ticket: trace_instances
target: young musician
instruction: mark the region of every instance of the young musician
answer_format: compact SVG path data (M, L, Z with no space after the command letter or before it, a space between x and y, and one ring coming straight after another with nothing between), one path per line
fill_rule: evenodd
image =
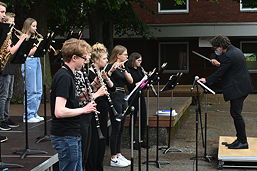
M25 68L26 70L26 75L25 79L26 79L27 100L28 119L28 123L35 123L44 120L44 118L39 116L38 113L37 113L41 102L42 90L42 73L41 66L40 57L37 57L33 56L37 49L38 44L35 43L34 47L30 50L28 57L26 59L25 64L22 64L22 72L23 78L25 75ZM27 18L24 22L22 30L22 32L32 38L35 38L36 34L37 25L37 21L35 19L31 18ZM25 122L25 119L22 120Z
M58 70L53 79L51 89L51 111L52 115L51 140L53 147L57 150L58 154L59 162L59 171L82 171L82 158L81 143L80 124L81 116L90 114L92 112L96 112L96 104L93 102L89 103L83 107L79 107L79 100L76 95L75 80L75 71L79 71L83 66L85 61L90 58L90 52L91 48L89 44L85 41L72 38L64 42L63 46L61 50L64 62L64 64L62 68Z
M107 130L108 114L110 110L110 103L108 100L107 96L102 96L104 97L100 97L95 100L97 104L97 109L100 113L99 115L100 127L104 137L106 138L102 139L99 139L99 135L98 135L96 127L96 120L94 119L91 120L92 138L91 136L90 150L89 152L90 156L87 161L86 164L86 170L103 171L103 163L105 151L106 142L107 134ZM96 88L102 86L101 81L111 92L115 92L115 88L112 81L102 69L107 65L108 59L107 60L108 53L106 48L104 45L100 43L96 43L96 44L92 46L91 58L93 59L93 64L91 64L91 67L89 71L89 79ZM102 80L97 79L99 76Z
M7 5L5 3L1 2L0 3L0 23L4 22L3 21L3 19L6 15L6 11ZM7 141L9 139L5 136L1 136L0 134L0 143ZM3 36L1 33L1 37L0 38L2 43ZM0 53L0 55L0 60L2 57ZM2 84L2 80L0 83L1 84ZM1 98L2 96L3 95L0 96ZM2 32L2 30L0 31ZM1 74L0 76L1 78Z
M0 102L0 129L6 131L11 130L11 127L18 127L19 125L12 121L9 116L10 102L13 92L14 77L15 69L17 66L17 64L14 64L10 63L12 57L9 57L9 59L4 59L8 61L3 71L0 75L0 81L1 86L0 93L1 97ZM23 41L25 40L26 36L25 34L21 35L20 36L19 41L14 45L12 45L12 43L11 39L7 40L9 42L6 50L13 54L17 51ZM5 23L13 25L15 24L14 21L15 14L13 13L6 13L4 20Z
M125 88L124 88L127 83L131 84L133 82L133 78L132 78L130 73L126 70L125 65L124 63L127 61L128 55L127 50L124 46L118 45L117 46L116 45L112 51L112 53L110 59L110 63L107 67L108 74L113 82L116 88L115 92L111 93L111 98L114 105L114 107L119 115L121 115L124 111L126 109L127 105L124 99L125 95ZM126 159L122 154L121 151L121 138L124 126L125 118L123 118L120 122L116 120L116 116L111 112L110 115L112 130L110 138L111 157L110 164L110 165L116 167L125 167L131 164L131 161Z
M243 103L245 99L252 90L251 82L249 73L247 67L245 57L241 50L232 45L229 39L225 36L220 35L211 39L210 42L215 50L215 54L219 56L220 62L215 59L211 60L212 64L218 67L217 71L205 79L206 78L201 78L200 81L209 85L211 85L219 79L223 79L222 80L223 93L225 101L230 101L230 113L234 121L234 127L235 125L237 139L232 143L227 145L229 149L248 149L248 145L247 140L244 120L241 114L243 107Z
M133 79L133 83L128 85L129 92L131 92L146 74L144 70L141 65L142 61L142 55L136 52L133 52L129 57L127 64L128 70L130 73ZM144 94L145 93L141 92L140 99L140 105L141 113L140 111L141 123L141 139L144 140L145 136L146 125L147 119L146 106ZM134 117L134 124L136 124L138 110L139 108L138 103L139 96L137 95L134 100L133 103L133 107L134 105L135 109L133 113ZM146 148L147 147L143 140L142 147ZM137 143L134 145L134 149L138 149L138 145ZM131 127L131 123L130 121L130 125Z
M76 95L78 99L79 97L79 106L82 107L91 102L97 100L102 96L108 94L106 87L100 85L96 91L92 90L97 88L95 84L91 84L89 79L88 76L87 65L88 67L91 57L91 52L90 54L86 59L84 63L86 66L83 67L80 71L76 71L75 75ZM80 118L80 131L82 143L82 164L84 170L89 156L90 143L92 135L92 130L99 129L96 124L94 124L95 128L91 126L91 122L98 121L99 121L99 111L96 112L98 113L93 113L86 115L82 115ZM91 51L91 46L89 46L88 49L90 48L90 53ZM94 139L94 134L93 137Z

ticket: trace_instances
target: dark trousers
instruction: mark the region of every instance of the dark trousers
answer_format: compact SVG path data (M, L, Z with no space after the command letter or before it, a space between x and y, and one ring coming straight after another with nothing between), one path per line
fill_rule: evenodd
M244 96L238 99L230 100L230 113L234 121L234 125L236 130L236 134L237 138L240 142L245 143L247 142L246 132L245 129L245 125L244 120L241 114L243 107L243 103L245 99L248 96Z
M140 100L140 107L141 113L140 111L141 127L141 140L144 140L145 136L145 134L147 123L146 124L147 120L147 116L146 105L145 99L142 93ZM135 126L137 122L137 118L139 109L139 99L138 97L134 100L133 105L135 108L135 109L132 114L134 115L134 124ZM130 135L131 133L131 119L130 121Z
M105 151L107 134L107 127L108 115L108 111L106 108L98 108L99 105L101 107L101 104L98 104L97 109L100 113L98 116L99 117L100 127L104 137L106 138L102 139L99 139L99 137L96 126L96 120L93 118L91 121L91 127L92 133L90 145L89 156L87 160L86 166L86 170L89 171L103 171L103 164Z
M80 131L81 133L81 137L82 153L82 164L83 168L85 168L86 162L89 156L89 152L91 137L91 126L90 122L92 121L85 120L89 118L87 117L82 117L85 115L81 115L81 121L80 123L81 127Z
M115 118L115 117L111 111L110 116L111 121L111 125L112 131L111 129L110 143L111 155L115 155L119 153L121 153L121 140L124 126L125 120L123 118L121 122L116 121ZM114 107L116 110L118 114L122 114L122 111L123 113L127 106L127 104L125 100L124 101L125 94L126 93L121 91L117 91L113 93L112 92L111 96Z

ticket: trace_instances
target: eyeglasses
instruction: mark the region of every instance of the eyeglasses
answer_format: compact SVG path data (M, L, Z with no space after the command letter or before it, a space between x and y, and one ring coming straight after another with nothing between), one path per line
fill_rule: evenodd
M87 60L86 56L80 56L76 55L79 57L85 60Z

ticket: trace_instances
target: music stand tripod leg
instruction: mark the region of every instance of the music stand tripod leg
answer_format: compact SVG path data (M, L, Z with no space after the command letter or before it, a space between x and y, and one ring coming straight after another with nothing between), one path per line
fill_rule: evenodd
M47 121L46 106L46 54L44 54L44 69L43 67L44 75L43 73L44 77L43 82L44 82L43 84L43 88L44 104L44 135L42 136L37 137L35 142L38 143L42 142L43 141L50 141L50 137L51 136L47 135Z

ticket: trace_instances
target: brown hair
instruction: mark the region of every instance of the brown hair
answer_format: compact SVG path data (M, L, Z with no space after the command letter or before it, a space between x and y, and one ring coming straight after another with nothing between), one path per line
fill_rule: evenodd
M33 22L36 22L36 20L32 18L27 18L24 22L22 30L23 33L27 34L28 33Z
M135 61L140 58L142 57L140 53L136 52L134 52L131 54L130 55L128 59L127 66L131 68L133 68L135 64Z
M116 45L112 51L111 57L110 58L110 62L108 63L112 64L116 62L117 60L117 55L121 55L123 52L127 50L126 47L125 47L121 45Z
M221 35L220 35L213 37L210 41L210 42L214 48L223 47L221 48L227 49L228 46L232 44L231 43L228 37Z
M100 59L102 56L102 54L108 54L108 52L106 48L103 44L97 42L97 43L92 46L92 50L91 55L92 59L96 60L94 59Z
M0 1L0 6L5 6L3 7L7 8L7 4L5 4L5 3Z
M61 50L64 62L70 62L73 55L81 56L85 53L90 53L92 50L91 46L84 40L80 40L75 38L72 38L65 41Z

